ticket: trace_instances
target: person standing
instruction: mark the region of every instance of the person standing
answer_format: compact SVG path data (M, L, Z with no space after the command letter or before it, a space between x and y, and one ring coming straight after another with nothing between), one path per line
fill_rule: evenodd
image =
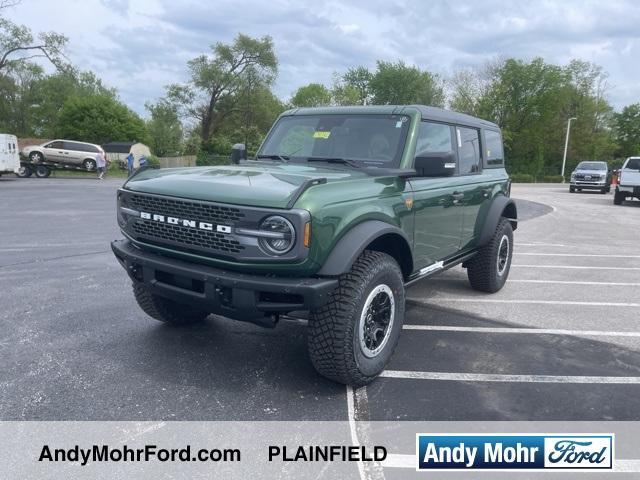
M106 163L105 152L101 151L97 153L95 158L96 162L98 178L102 180L104 177L105 172L106 168Z
M126 157L127 163L127 165L128 175L131 176L134 170L134 166L135 160L134 154L130 152L128 156Z

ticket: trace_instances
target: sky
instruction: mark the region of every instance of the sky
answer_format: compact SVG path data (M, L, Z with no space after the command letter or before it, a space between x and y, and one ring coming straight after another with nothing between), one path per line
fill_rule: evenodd
M273 38L279 65L274 91L284 101L300 86L313 81L330 85L335 74L361 64L374 69L376 60L403 61L446 77L458 69L474 67L499 57L515 57L529 60L539 55L549 63L565 64L574 57L597 63L608 72L608 98L617 110L628 104L640 102L640 0L559 0L555 1L431 0L306 1L302 0L191 0L23 0L20 4L4 14L13 21L27 25L34 31L57 31L69 37L68 57L79 68L93 71L109 86L116 87L122 100L138 113L145 114L144 104L163 95L165 85L187 80L187 60L209 51L215 42L231 42L239 32L255 37L269 35Z

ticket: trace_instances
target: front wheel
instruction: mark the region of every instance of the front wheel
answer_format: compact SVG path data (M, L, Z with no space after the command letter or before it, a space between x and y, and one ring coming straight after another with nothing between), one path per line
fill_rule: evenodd
M33 173L33 170L28 166L23 166L21 165L18 170L18 171L15 175L20 178L26 178L30 177Z
M308 348L312 363L320 374L334 381L353 386L361 386L370 382L382 372L391 357L399 339L404 319L405 297L403 277L397 262L390 256L381 252L365 251L356 261L349 272L339 277L339 285L332 294L329 303L311 312L308 335Z
M96 161L92 159L87 159L83 161L83 166L86 171L91 172L96 170Z
M626 198L625 195L620 192L621 191L616 190L614 194L614 202L613 200L614 205L621 205L625 199Z
M36 163L40 163L44 161L44 155L40 152L36 151L29 153L29 158L31 162Z
M569 188L569 192L572 193L576 192L575 191L575 187L574 186L570 186Z
M513 230L511 224L508 219L502 217L493 236L487 245L481 248L479 252L468 262L467 267L468 279L473 289L490 293L494 293L500 290L504 285L508 277L513 253Z

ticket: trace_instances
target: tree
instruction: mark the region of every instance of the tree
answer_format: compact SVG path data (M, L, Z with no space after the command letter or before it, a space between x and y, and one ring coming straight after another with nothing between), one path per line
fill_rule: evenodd
M615 134L618 145L619 145L617 153L619 157L626 158L626 157L640 155L640 103L625 106L621 112L615 115Z
M42 57L47 59L55 66L59 69L65 68L67 65L64 49L68 39L64 35L53 32L43 32L38 34L36 39L28 27L23 25L18 25L5 18L0 18L0 73L9 67L26 62L32 59Z
M332 94L324 85L317 83L312 83L301 87L293 94L291 101L291 105L295 107L312 107L327 106L331 104L332 100Z
M277 62L271 38L267 36L260 39L254 39L240 33L232 44L217 43L211 47L212 55L202 55L188 62L190 80L185 84L173 84L168 87L168 98L181 107L181 113L186 117L195 119L199 122L202 141L207 143L220 127L224 118L238 110L237 100L249 74L253 75L253 80L268 86L272 84L277 72Z
M372 99L372 94L370 84L373 77L372 73L364 66L357 67L348 69L346 73L342 77L341 82L337 89L338 97L349 100L351 104L366 105L370 103Z
M445 98L442 83L436 75L413 66L407 66L401 61L394 63L382 61L378 61L376 70L369 82L369 87L373 96L374 104L422 104L434 106L443 106Z
M150 141L150 147L153 153L158 156L166 156L170 154L176 154L181 150L182 136L183 138L182 126L177 113L175 106L164 100L161 100L156 103L147 103L145 106L150 113L150 118L147 122L147 130Z
M55 136L99 144L103 144L112 141L135 141L148 142L147 134L144 122L141 118L116 99L106 95L96 95L84 97L73 97L65 102L61 110Z

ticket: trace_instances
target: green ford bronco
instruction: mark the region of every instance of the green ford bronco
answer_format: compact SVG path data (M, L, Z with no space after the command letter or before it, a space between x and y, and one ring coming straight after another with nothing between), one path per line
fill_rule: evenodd
M179 325L203 321L210 313L273 328L282 315L308 315L308 355L318 372L335 381L357 386L370 382L385 368L399 339L405 314L405 288L414 282L459 264L466 268L472 288L491 293L500 290L508 277L513 249L513 231L517 225L516 204L509 198L510 182L505 170L501 133L498 125L466 115L426 106L369 106L292 109L280 115L253 159L247 159L243 145L235 145L231 165L193 168L143 170L131 177L117 193L119 225L126 239L112 242L112 250L133 281L134 296L142 310L157 320Z

